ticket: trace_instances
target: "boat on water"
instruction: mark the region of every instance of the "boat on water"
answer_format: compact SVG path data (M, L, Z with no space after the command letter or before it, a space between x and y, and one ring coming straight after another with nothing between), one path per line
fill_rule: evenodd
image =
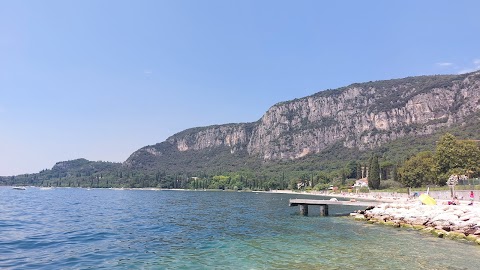
M26 190L26 188L24 187L19 186L17 187L13 187L14 190Z

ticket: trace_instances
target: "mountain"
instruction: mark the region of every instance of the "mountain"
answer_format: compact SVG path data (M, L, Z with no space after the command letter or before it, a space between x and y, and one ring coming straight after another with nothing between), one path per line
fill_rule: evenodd
M0 177L0 185L15 185L19 184L26 185L48 185L61 186L62 180L67 182L68 186L79 186L81 182L85 182L81 186L85 186L85 184L89 184L89 186L93 186L94 181L98 182L105 177L114 182L113 176L119 175L115 173L121 168L121 163L106 162L100 161L90 161L80 157L80 159L58 162L50 169L43 170L38 173L4 177ZM72 185L71 181L75 180L78 185Z
M301 178L326 183L334 179L354 177L355 164L365 164L373 152L379 154L383 168L392 168L407 157L420 151L434 149L436 140L447 131L464 139L477 139L480 132L480 71L471 74L422 76L354 84L336 89L321 91L310 96L280 103L273 105L258 121L250 123L238 123L192 128L173 135L163 142L144 147L134 152L124 163L95 162L82 159L57 163L51 170L45 170L38 173L0 178L0 184L7 185L21 184L34 185L107 187L112 186L143 187L154 186L172 188L198 187L221 188L228 186L256 188L284 188ZM231 175L221 179L213 184L209 181L218 175ZM384 177L388 177L389 171L383 170ZM335 174L324 176L330 172Z
M321 153L335 146L358 151L373 149L402 138L432 134L442 129L456 126L463 123L480 109L480 71L468 74L425 76L353 84L339 89L322 91L310 96L276 104L269 109L258 122L220 125L188 129L172 136L163 142L141 148L132 154L122 165L126 168L146 170L150 169L196 171L207 170L221 163L221 168L230 170L289 160L296 160Z

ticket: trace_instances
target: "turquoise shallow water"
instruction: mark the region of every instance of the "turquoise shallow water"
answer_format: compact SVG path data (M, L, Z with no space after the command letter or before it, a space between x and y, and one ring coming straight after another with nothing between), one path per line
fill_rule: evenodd
M288 207L288 199L303 197L299 195L231 192L111 190L59 189L45 190L30 188L24 191L14 190L8 187L0 187L0 269L270 269L480 269L480 247L468 243L436 238L415 231L366 224L338 215L348 213L356 208L342 206L330 207L329 212L338 216L322 217L316 215L316 208L311 208L309 217L299 216L297 207Z

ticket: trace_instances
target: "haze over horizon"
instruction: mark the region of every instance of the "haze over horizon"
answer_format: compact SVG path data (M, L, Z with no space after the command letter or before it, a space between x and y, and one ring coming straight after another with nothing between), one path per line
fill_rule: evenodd
M0 176L34 173L53 166L56 162L80 158L117 162L124 162L131 153L142 147L163 141L168 137L187 128L236 122L252 122L258 120L267 109L276 103L310 95L322 90L338 88L352 83L423 75L464 73L480 69L480 20L477 15L480 5L478 1L401 1L397 2L367 1L324 2L320 1L188 1L14 1L7 0L0 3L0 168Z

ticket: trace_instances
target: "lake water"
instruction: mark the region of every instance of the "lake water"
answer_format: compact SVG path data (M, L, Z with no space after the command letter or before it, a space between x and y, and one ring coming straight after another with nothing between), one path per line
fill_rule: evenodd
M14 190L10 187L0 187L0 269L270 269L480 269L480 247L469 243L436 238L417 231L367 224L342 216L319 217L315 208L310 208L310 216L306 217L298 215L298 207L288 207L288 198L301 198L307 196L280 194L235 192L181 191L55 189L47 190L29 187L26 191ZM353 211L356 207L330 206L330 214L344 214Z

